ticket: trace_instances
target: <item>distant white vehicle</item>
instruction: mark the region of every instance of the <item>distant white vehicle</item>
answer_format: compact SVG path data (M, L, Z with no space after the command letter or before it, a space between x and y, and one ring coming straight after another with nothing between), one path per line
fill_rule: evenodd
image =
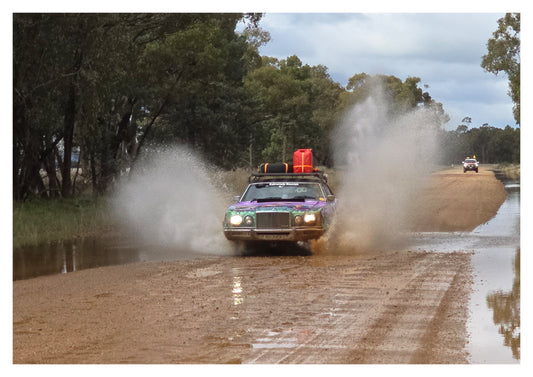
M466 160L462 162L463 166L463 173L466 173L466 171L476 171L474 172L478 173L479 162L475 159L471 159L467 158Z

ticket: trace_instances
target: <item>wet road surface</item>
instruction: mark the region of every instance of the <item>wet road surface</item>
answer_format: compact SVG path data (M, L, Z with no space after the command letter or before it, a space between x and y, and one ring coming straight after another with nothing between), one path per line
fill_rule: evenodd
M227 258L159 263L142 263L80 271L76 273L19 281L14 287L14 363L422 363L467 363L465 334L470 283L470 253L454 253L397 252L344 257L261 257ZM37 279L40 287L37 294L34 285Z
M518 363L520 358L520 183L510 181L504 185L509 195L493 219L470 232L432 233L422 233L412 238L411 250L428 250L447 253L457 250L472 250L473 289L469 305L468 333L470 337L468 347L470 363Z
M513 191L492 221L468 233L420 233L413 236L408 250L340 255L309 255L304 252L289 256L207 257L155 263L143 263L87 269L71 273L17 281L13 288L13 359L16 363L376 363L513 363L520 359L519 191ZM74 252L62 251L67 257L55 258L54 269L64 272L77 270L76 266L86 258L74 247ZM115 252L136 255L131 261L146 260L141 250ZM112 260L111 264L130 263L125 257Z

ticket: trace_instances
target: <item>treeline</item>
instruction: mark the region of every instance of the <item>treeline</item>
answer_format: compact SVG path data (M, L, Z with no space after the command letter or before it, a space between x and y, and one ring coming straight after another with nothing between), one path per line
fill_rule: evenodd
M442 156L442 163L447 164L458 164L466 158L476 156L476 159L482 163L520 163L520 128L514 128L507 126L503 129L489 126L485 124L478 128L474 128L468 129L468 125L462 124L454 131L441 131L440 137ZM469 118L465 118L470 123Z
M334 164L329 139L331 132L349 108L367 97L378 82L391 104L389 111L406 111L422 106L431 108L441 125L449 120L441 105L419 87L420 78L410 76L404 81L394 76L355 74L344 87L331 79L326 66L308 66L295 55L281 60L259 55L258 48L269 41L269 33L257 27L262 14L13 14L13 199L23 200L36 195L44 197L70 197L89 186L96 195L108 192L120 176L135 174L135 165L149 151L178 143L187 145L199 152L210 163L225 170L240 167L256 168L262 161L289 161L293 149L311 147L317 164L330 166ZM455 148L451 132L446 142ZM244 23L243 32L236 32L238 23ZM487 147L487 160L496 151ZM465 140L462 132L457 132L457 140ZM464 151L457 146L457 156Z
M261 60L245 35L238 35L233 31L240 20L247 22L252 31L261 17L255 14L13 14L13 197L18 201L33 195L70 197L75 193L77 176L72 174L74 152L85 176L89 179L95 193L104 193L117 176L132 168L144 149L151 143L160 140L167 142L174 138L206 150L225 164L235 158L234 153L244 147L239 134L248 127L248 119L255 105L252 98L245 92L242 82L248 71Z

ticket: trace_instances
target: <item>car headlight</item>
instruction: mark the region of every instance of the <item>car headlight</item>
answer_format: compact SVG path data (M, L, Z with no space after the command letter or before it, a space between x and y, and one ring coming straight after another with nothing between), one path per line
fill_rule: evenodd
M294 217L294 221L295 225L300 226L298 225L302 225L303 221L304 221L302 216L298 215Z
M236 214L231 216L229 221L231 225L236 226L238 226L242 224L243 220L242 216L238 214Z
M304 221L306 224L310 224L315 222L316 220L316 215L314 213L304 214Z
M245 216L243 221L245 225L249 226L253 225L253 217L249 215Z

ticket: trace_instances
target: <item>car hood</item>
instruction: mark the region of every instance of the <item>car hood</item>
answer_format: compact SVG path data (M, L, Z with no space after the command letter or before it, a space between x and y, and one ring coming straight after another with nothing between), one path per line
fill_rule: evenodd
M264 202L260 203L254 202L241 202L230 206L227 210L234 211L255 211L260 212L265 211L265 212L274 210L275 211L305 211L318 210L326 206L326 201L316 201L294 202L287 202L281 201L279 202Z

